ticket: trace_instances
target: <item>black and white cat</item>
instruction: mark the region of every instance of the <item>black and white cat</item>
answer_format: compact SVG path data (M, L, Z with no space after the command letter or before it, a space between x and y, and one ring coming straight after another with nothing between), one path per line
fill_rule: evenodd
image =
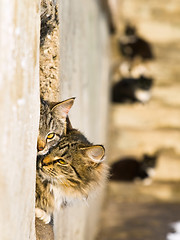
M112 101L117 103L121 103L130 102L130 103L139 102L145 103L149 101L151 97L151 88L153 83L153 79L142 75L141 76L136 78L130 77L120 79L117 83L116 82L112 88Z
M155 174L155 170L154 169L156 165L157 158L157 154L153 155L144 154L141 160L141 161L134 157L126 157L119 160L112 164L110 172L110 178L111 180L120 181L130 182L135 180L138 179L144 180L145 179L149 179L150 181L146 181L145 183L151 183L151 179L151 177Z
M139 57L143 60L151 60L154 58L154 54L153 54L151 45L144 39L137 34L135 27L128 24L125 28L124 35L120 38L119 43L119 48L122 55L127 58L133 60L134 58Z

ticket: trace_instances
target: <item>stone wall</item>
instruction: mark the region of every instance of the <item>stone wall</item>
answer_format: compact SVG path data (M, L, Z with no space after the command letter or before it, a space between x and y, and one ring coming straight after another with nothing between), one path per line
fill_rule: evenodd
M17 240L28 239L35 240L35 234L34 223L35 179L36 146L38 130L39 110L39 26L39 0L15 0L2 0L0 3L0 48L1 55L0 62L0 130L1 134L0 143L0 163L1 161L0 176L0 239L15 239Z

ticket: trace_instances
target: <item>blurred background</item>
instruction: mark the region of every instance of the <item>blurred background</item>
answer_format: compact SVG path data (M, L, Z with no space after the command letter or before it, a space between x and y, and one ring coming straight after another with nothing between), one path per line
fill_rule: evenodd
M97 240L166 240L180 239L180 132L180 70L179 66L180 58L180 5L178 0L167 1L123 0L107 0L106 2L110 32L111 52L110 96L111 102L110 107L108 143L108 158L111 169L103 213L101 219L101 227Z

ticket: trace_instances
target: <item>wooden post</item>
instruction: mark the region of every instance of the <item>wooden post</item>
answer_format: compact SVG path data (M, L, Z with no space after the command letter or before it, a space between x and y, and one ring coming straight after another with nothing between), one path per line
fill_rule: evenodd
M35 240L35 234L34 222L35 178L36 148L38 130L39 112L39 33L39 0L2 0L0 3L0 51L1 53L0 64L0 131L1 135L0 140L0 161L1 165L0 172L0 239L12 240L13 239L19 240L26 239Z

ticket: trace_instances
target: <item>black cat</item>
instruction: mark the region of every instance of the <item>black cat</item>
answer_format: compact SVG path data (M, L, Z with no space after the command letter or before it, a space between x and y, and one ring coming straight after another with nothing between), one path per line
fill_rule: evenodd
M155 168L157 157L157 155L150 156L146 154L144 154L142 159L143 160L139 161L134 157L131 157L123 158L116 162L112 164L110 172L110 178L111 180L120 181L132 181L138 178L143 180L144 179L150 177L152 170L153 169Z
M136 102L140 102L144 103L148 101L149 100L151 96L150 91L151 88L153 83L153 80L154 79L143 76L138 77L140 78L132 78L134 77L126 78L122 78L119 82L115 83L113 87L112 88L112 101L115 102L121 103L130 102L132 103Z
M127 25L125 29L125 35L120 38L119 45L120 51L123 56L130 59L134 59L136 57L140 57L144 60L150 60L154 58L154 54L153 54L151 45L145 40L137 35L135 27L131 26L132 25Z

